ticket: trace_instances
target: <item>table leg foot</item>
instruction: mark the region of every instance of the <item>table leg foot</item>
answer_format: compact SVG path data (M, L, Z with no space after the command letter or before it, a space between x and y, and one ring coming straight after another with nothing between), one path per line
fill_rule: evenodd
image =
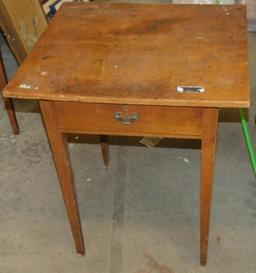
M67 135L59 131L56 125L55 111L54 110L53 103L48 101L40 101L41 109L50 144L58 175L60 184L62 191L67 213L71 227L72 232L75 243L77 253L83 255L85 254L85 250L82 231L77 199L76 194L73 175L67 141Z
M109 148L108 137L105 135L100 135L100 141L101 145L102 153L104 164L107 167L109 167L110 163L110 155Z
M14 134L17 135L19 134L19 129L15 112L12 99L8 98L5 98L4 96L4 102L5 106L8 116L12 129Z
M200 205L200 264L205 267L207 263L208 241L209 236L210 216L211 206L212 192L212 188L214 173L215 157L216 143L216 139L218 123L218 109L212 108L205 108L203 115L203 128L201 150L201 182Z

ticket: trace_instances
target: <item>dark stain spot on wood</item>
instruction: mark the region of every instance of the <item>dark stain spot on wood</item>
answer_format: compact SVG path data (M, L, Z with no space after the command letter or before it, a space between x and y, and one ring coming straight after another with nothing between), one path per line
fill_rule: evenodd
M216 239L217 239L217 243L220 244L221 239L220 236L217 236Z
M127 28L123 29L119 29L111 32L111 34L118 35L141 35L158 34L165 33L169 31L172 31L174 25L182 22L186 20L187 19L181 18L172 18L166 19L165 17L165 19L145 20L136 25L133 25Z
M47 55L46 55L42 57L42 60L47 60L51 58L51 56Z

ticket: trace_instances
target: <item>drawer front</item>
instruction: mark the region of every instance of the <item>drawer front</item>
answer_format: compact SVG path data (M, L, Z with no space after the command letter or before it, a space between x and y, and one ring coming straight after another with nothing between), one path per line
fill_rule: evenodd
M54 102L56 113L58 128L64 131L68 131L94 133L103 133L111 135L135 135L152 136L156 135L167 136L188 137L195 136L195 138L200 138L202 130L202 108L186 107L151 106L139 105L100 104L92 103L66 102Z

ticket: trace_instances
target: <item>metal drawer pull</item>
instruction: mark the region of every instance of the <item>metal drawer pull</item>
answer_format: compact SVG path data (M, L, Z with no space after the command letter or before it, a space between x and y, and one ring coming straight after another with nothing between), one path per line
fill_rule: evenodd
M123 124L124 124L128 125L133 123L139 119L139 113L135 112L130 114L131 115L124 115L123 117L121 112L115 112L115 119L119 122Z

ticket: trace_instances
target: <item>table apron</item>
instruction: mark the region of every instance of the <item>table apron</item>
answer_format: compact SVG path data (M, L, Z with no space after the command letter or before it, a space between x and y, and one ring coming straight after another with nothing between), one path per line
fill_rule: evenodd
M71 133L104 134L115 135L148 136L156 136L182 138L189 138L200 139L202 135L202 130L203 108L197 107L156 106L138 105L105 104L97 103L63 102L58 102L48 102L54 104L56 123L59 130L64 132Z

